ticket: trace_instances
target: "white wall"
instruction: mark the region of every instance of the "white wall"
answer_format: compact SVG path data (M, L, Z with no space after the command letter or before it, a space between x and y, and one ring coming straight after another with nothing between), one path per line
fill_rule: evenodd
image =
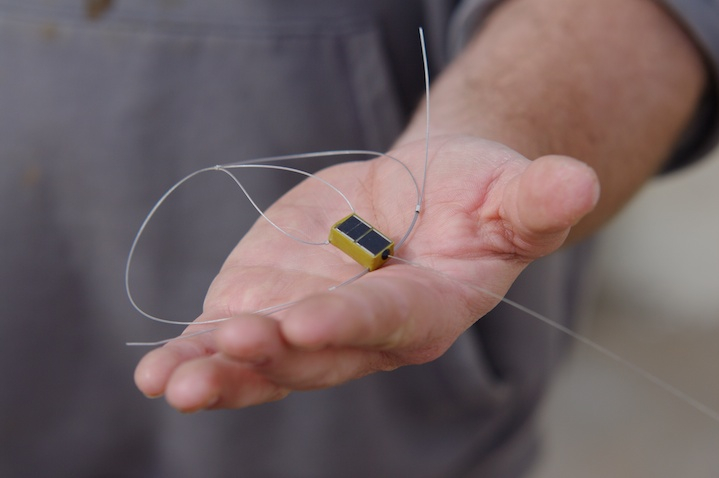
M719 154L683 171L654 180L611 225L605 234L598 260L599 280L607 305L621 308L623 304L632 304L656 313L659 319L691 320L716 324L719 320Z

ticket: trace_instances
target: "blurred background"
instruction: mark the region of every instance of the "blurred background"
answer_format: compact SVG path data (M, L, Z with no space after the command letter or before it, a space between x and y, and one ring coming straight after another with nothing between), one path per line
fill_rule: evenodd
M717 411L719 405L719 153L683 171L654 180L611 225L602 236L594 265L595 296L586 299L586 310L579 332ZM541 422L545 436L542 458L531 478L591 477L719 478L719 423L620 364L575 341L543 407Z

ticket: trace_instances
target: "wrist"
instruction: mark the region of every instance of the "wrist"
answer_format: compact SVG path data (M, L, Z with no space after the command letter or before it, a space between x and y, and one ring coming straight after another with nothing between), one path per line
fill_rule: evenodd
M598 172L604 195L597 212L589 220L588 232L593 230L625 203L644 181L659 169L669 154L695 109L705 80L705 73L699 53L680 27L659 7L649 0L511 0L503 2L487 19L483 28L432 87L431 134L467 134L503 143L531 159L550 154L569 155L585 161ZM417 115L401 141L416 139L424 134L424 116Z

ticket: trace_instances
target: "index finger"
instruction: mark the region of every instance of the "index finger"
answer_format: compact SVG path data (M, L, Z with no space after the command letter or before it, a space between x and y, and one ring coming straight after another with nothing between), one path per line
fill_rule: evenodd
M210 333L188 338L180 338L148 353L142 358L135 369L134 378L137 387L147 396L152 398L162 396L165 391L166 386L174 370L183 363L198 358L211 355L215 352L214 341Z

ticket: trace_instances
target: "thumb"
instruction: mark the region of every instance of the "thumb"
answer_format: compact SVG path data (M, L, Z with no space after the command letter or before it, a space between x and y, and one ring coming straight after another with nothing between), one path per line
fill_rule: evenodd
M565 156L551 155L538 158L532 162L523 173L514 179L513 184L507 189L504 199L506 211L510 211L510 221L514 228L515 244L525 250L533 252L537 257L549 253L561 245L572 226L595 208L599 198L600 188L597 176L593 169L581 161Z

